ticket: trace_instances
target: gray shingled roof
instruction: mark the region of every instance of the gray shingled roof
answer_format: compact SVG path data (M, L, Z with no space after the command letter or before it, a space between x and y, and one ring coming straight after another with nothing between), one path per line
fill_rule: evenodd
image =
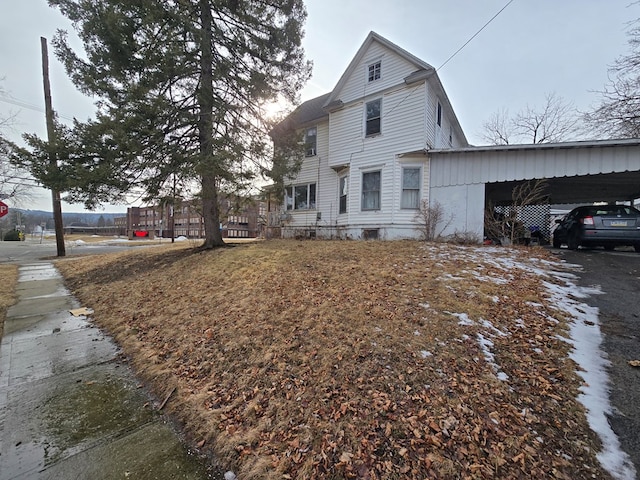
M328 117L328 113L322 108L331 93L331 92L323 95L309 100L298 106L286 119L293 122L296 126L300 126Z
M304 102L300 105L271 131L271 135L274 136L287 131L296 129L313 123L328 117L329 113L322 109L331 92Z

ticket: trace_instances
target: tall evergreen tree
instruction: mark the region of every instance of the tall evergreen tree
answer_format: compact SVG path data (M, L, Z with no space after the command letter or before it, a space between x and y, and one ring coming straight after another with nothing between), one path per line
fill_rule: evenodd
M264 104L280 98L293 102L310 73L310 63L305 60L301 43L306 12L302 0L148 0L47 0L71 20L84 48L84 52L75 52L70 45L67 32L59 31L53 41L55 52L75 85L83 92L97 99L98 114L95 120L74 126L73 152L66 156L69 165L60 164L60 171L85 172L75 185L75 199L91 203L91 189L83 190L82 185L100 185L114 197L133 187L143 187L150 198L161 196L170 178L196 181L201 194L205 229L205 249L223 245L219 224L218 196L222 190L232 191L244 186L256 176L273 170L263 162L269 157L268 126L262 115Z

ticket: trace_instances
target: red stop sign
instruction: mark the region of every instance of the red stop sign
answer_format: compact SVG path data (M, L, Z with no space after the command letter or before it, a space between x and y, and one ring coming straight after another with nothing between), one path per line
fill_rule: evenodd
M0 218L8 214L9 208L4 202L0 201Z

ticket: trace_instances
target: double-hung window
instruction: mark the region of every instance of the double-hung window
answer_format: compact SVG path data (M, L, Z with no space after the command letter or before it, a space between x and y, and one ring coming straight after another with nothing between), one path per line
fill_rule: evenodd
M310 183L308 184L289 186L285 188L285 204L287 210L299 210L316 209L316 183Z
M381 131L381 99L377 99L366 103L365 109L366 111L366 130L366 136L371 136L379 134Z
M306 130L305 135L305 156L309 157L317 154L316 147L317 149L317 127L311 127Z
M402 185L401 204L401 208L406 209L419 209L420 189L420 177L421 169L418 167L406 167L402 169Z
M344 176L340 177L339 182L339 213L341 214L347 212L347 207L348 185L348 176Z
M381 171L363 172L362 181L362 210L380 210L381 179Z

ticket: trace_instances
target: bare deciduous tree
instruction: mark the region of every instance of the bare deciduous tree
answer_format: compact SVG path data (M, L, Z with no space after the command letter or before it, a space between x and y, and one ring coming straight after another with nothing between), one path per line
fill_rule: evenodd
M528 105L513 117L509 116L508 111L504 109L493 114L488 121L484 123L482 137L487 143L492 145L553 143L569 140L578 133L579 116L573 105L555 94L551 93L546 95L545 102L541 108L533 108Z
M584 114L584 121L593 133L601 137L616 138L635 138L640 137L640 27L635 20L636 26L629 31L629 44L631 48L631 52L618 58L609 71L609 83L602 92L598 92L603 96L600 104L592 111Z
M436 241L441 237L442 233L451 223L453 219L453 213L446 219L444 209L440 203L436 201L431 204L426 200L422 200L419 209L416 214L416 218L418 225L418 229L422 240L427 241Z

